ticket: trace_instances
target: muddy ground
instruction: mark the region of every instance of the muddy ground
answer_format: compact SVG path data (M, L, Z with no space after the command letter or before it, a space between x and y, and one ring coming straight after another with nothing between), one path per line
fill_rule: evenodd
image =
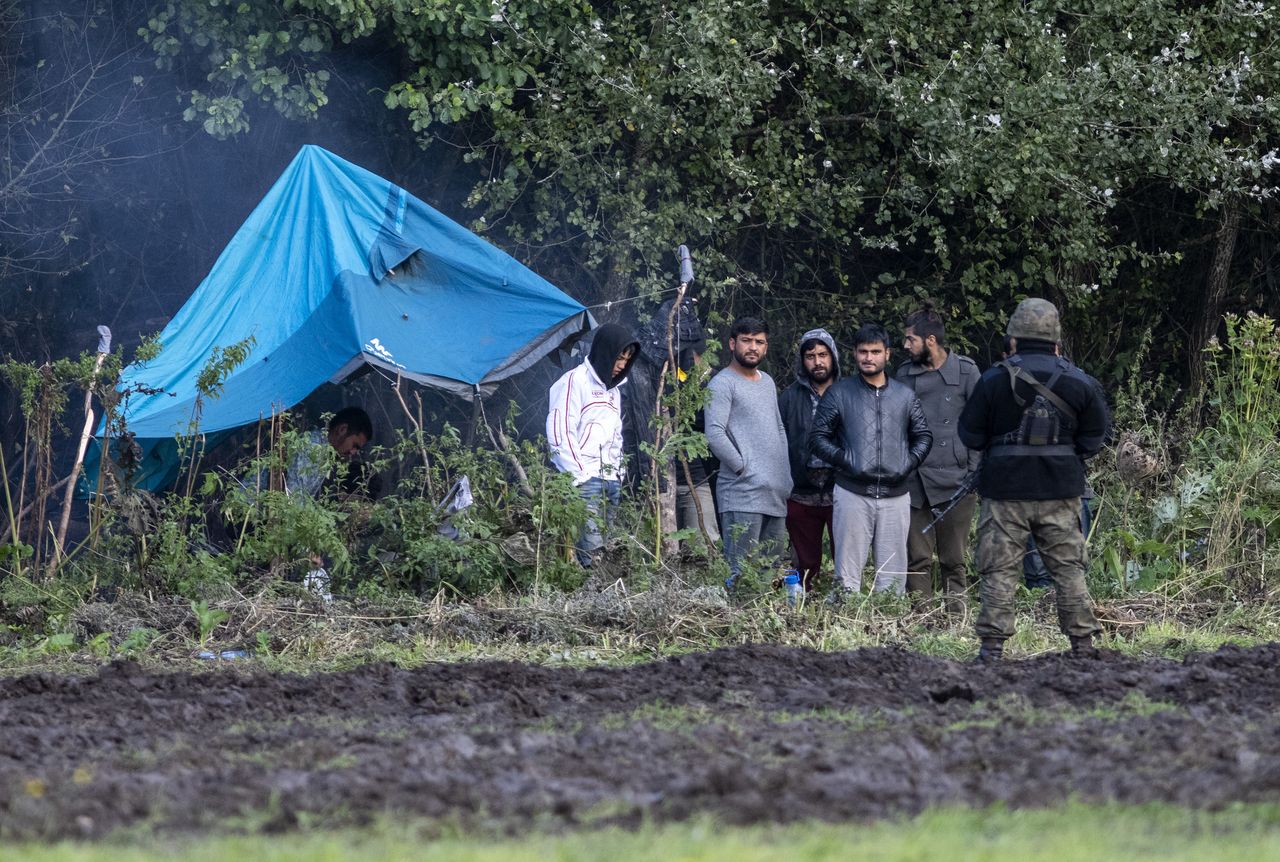
M864 819L907 814L938 804L1045 806L1073 797L1088 801L1169 802L1209 808L1233 801L1275 800L1280 789L1280 644L1251 649L1231 648L1179 662L1045 657L988 668L880 648L833 654L761 645L690 655L631 668L557 669L508 663L439 664L408 670L385 665L314 676L266 675L230 662L212 672L155 674L121 661L88 678L36 675L0 681L0 837L101 836L123 827L185 831L361 824L382 814L410 815L452 827L510 830L676 819L707 812L733 824L801 818Z

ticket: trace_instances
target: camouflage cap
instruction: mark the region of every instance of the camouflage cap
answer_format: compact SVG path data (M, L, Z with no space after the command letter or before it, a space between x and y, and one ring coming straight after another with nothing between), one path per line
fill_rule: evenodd
M1038 298L1029 298L1020 302L1010 318L1007 329L1007 335L1014 338L1033 339L1058 343L1061 339L1061 330L1058 310L1053 304L1046 300Z

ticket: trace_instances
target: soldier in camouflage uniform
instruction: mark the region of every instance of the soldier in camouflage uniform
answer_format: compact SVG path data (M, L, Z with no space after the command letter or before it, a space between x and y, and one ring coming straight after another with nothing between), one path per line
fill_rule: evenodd
M1105 402L1086 374L1056 353L1061 334L1058 310L1045 299L1028 299L1019 304L1007 325L1015 353L983 374L959 419L959 435L966 447L986 452L977 489L983 501L979 515L977 561L981 579L981 609L976 628L982 644L978 659L989 662L1001 658L1005 641L1014 634L1014 594L1023 574L1022 563L1028 536L1033 536L1055 584L1060 629L1069 637L1073 655L1097 655L1092 638L1100 631L1085 582L1085 543L1079 527L1080 497L1085 487L1084 461L1102 448L1107 422Z

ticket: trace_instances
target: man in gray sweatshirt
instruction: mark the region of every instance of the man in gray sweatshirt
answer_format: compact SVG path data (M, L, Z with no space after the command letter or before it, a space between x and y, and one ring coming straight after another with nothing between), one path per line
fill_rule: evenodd
M725 585L732 589L741 572L742 558L754 552L771 562L781 562L785 548L786 499L792 485L786 435L777 405L777 391L772 377L758 368L768 349L768 326L763 320L745 316L732 324L728 344L732 361L710 381L711 398L705 412L705 431L710 449L721 463L716 485L725 555L732 574Z

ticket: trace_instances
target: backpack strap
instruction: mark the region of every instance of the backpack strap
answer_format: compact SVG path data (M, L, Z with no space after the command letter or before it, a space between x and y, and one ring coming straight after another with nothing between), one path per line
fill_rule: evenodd
M1078 424L1077 413L1068 403L1050 389L1050 385L1058 380L1063 371L1059 368L1051 377L1048 385L1042 383L1018 365L1010 363L1006 360L996 364L1009 372L1011 391L1015 401L1019 407L1026 407L1026 401L1017 393L1016 384L1020 380L1030 385L1066 417L1070 420L1073 426Z

